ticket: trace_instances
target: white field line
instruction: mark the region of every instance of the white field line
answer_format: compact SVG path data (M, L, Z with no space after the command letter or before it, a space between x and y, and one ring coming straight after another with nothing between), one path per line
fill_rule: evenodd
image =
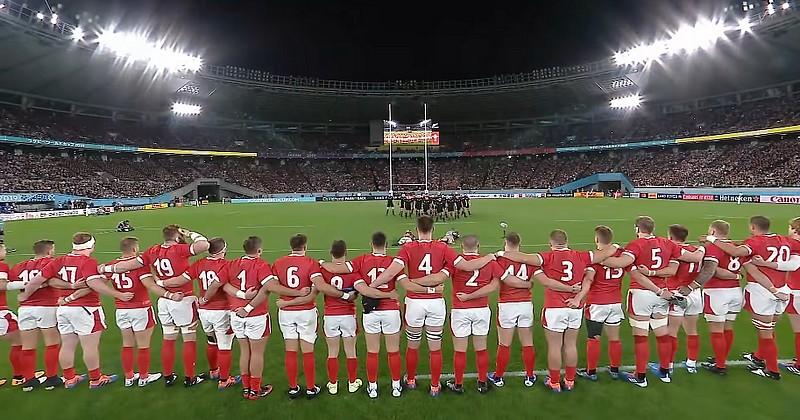
M726 366L744 366L750 364L750 362L742 360L730 360L726 361ZM510 376L511 377L523 377L526 373L523 371L514 371L510 372L506 372L504 377ZM632 365L620 366L620 371L633 371L636 367ZM550 374L547 370L537 370L533 372L538 376ZM477 378L477 373L471 372L473 373L465 373L464 378ZM444 373L440 376L444 379L448 379L454 376L452 373ZM417 376L417 378L426 379L430 379L430 374L422 374ZM676 369L685 367L685 363L681 362L674 365ZM607 372L609 368L603 367L598 367L597 372ZM789 359L781 359L779 363L790 363L793 361ZM698 366L698 370L701 371L704 369Z
M629 221L633 219L627 218L615 218L613 219L594 219L590 220L584 219L557 219L553 221L555 222L620 222Z

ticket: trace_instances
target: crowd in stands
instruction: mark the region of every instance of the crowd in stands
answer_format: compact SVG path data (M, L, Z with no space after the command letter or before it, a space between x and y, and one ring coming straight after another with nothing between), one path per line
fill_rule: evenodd
M792 97L782 96L734 105L724 105L692 111L664 114L657 109L644 108L624 118L609 114L595 115L592 122L555 124L499 130L467 131L443 128L441 132L441 151L501 150L531 147L553 147L677 138L800 124L800 95L796 94ZM164 124L158 125L80 116L41 110L24 110L7 106L0 108L0 135L17 136L48 140L61 140L129 146L267 152L327 153L344 152L363 152L369 143L369 132L365 126L349 132L284 132L224 129L192 126L184 124Z
M0 192L53 192L97 198L114 198L151 196L175 190L199 178L217 178L267 194L315 192L388 191L388 161L383 159L271 159L168 156L152 156L123 153L103 155L98 152L59 151L54 149L12 148L0 148ZM758 186L800 186L800 152L795 139L784 139L673 146L665 148L533 156L462 158L438 158L430 160L428 172L429 190L535 188L552 188L598 172L623 172L638 186L683 186L687 187ZM405 184L422 184L426 178L422 159L395 159L393 163L395 190L419 189Z

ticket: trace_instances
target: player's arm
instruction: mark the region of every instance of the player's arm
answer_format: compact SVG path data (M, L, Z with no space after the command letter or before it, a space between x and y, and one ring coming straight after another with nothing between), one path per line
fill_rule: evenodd
M702 261L705 254L705 248L701 246L694 251L688 251L682 248L681 254L678 258L679 261L687 262L692 263L699 263Z
M792 272L796 271L800 266L800 255L792 255L788 261L782 262L770 262L766 261L760 256L756 255L751 258L750 263L759 267L766 267L774 269L779 271Z
M634 263L635 259L634 255L628 253L624 253L619 256L614 257L614 256L604 259L601 263L605 266L613 268L625 268L629 266Z
M468 260L461 258L457 258L454 264L455 268L465 271L473 271L482 269L483 267L496 259L496 256L493 254L488 254L478 258Z
M274 293L278 295L292 297L300 297L308 295L311 291L311 287L307 287L299 289L294 289L283 286L278 281L273 278L273 280L268 280L264 285L266 291L270 293Z
M499 284L500 282L498 278L494 278L490 283L470 293L457 293L457 298L462 301L466 301L481 298L487 296L491 294L499 288Z
M750 247L746 245L741 245L737 246L730 242L726 241L720 241L716 238L710 235L706 237L700 239L705 239L710 243L714 244L724 252L729 255L736 257L743 257L751 255L752 251Z
M209 284L207 289L204 294L200 298L198 304L203 305L216 295L219 290L224 286L219 280L214 280Z
M528 280L524 280L513 275L510 274L505 276L501 277L501 281L508 286L515 288L525 289L529 289L533 287L533 282Z
M92 289L85 287L87 288L78 289L73 292L69 295L61 297L57 300L59 305L65 305L83 297L91 293Z
M581 283L581 290L577 293L576 298L578 301L583 302L589 292L595 276L595 268L590 267L585 270L584 276Z
M717 267L715 271L715 276L721 279L732 280L738 280L740 276L739 275L739 274L720 267Z
M423 286L414 282L407 278L398 279L398 283L408 292L424 294L425 293L433 294L438 293L442 293L444 289L443 283L436 286Z
M320 261L321 267L327 271L334 274L348 274L354 272L352 263L348 261L342 262L328 262Z
M155 284L161 287L165 287L176 288L183 286L191 281L191 276L186 272L181 275L173 277L165 280L160 280L156 279Z
M649 277L656 277L667 278L672 277L676 274L679 267L679 261L670 261L667 267L662 268L657 270L653 270L648 268L644 266L639 266L639 270L644 274Z
M190 246L190 251L193 255L197 255L207 251L210 245L206 237L199 233L188 230L189 229L179 228L178 230L181 235L186 238L189 238L192 242Z
M362 280L358 280L354 283L354 287L358 293L364 296L377 299L383 299L388 298L396 300L398 299L397 291L385 292L381 291L378 289L373 288L366 284L366 282Z
M748 262L743 265L746 271L751 277L755 281L766 289L776 297L780 300L788 300L788 294L780 292L772 283L770 279L762 272L760 271L758 267Z
M105 277L100 275L101 276L95 276L89 277L85 283L87 284L88 288L97 292L103 295L109 296L122 301L127 301L133 298L134 294L129 292L121 292L108 285L108 281Z
M350 299L350 293L344 292L331 285L326 282L322 276L314 276L311 280L315 288L324 295L336 298L340 298L346 300Z
M24 282L20 281L10 281L7 279L0 279L0 291L19 290L24 290L25 286Z
M612 244L605 246L601 249L594 250L590 252L591 260L592 263L595 264L602 262L608 258L613 256L619 248L619 246L615 244Z
M666 289L659 288L656 284L652 282L649 277L637 269L631 269L630 272L631 279L636 281L640 285L649 290L655 293L660 297L666 299L671 297L671 293Z
M412 282L422 286L429 287L434 287L443 284L449 277L449 273L445 270L443 270L438 272L427 275L421 278L410 280Z
M238 288L228 283L223 284L223 290L228 294L237 298L245 300L251 300L255 298L260 290L261 289L250 288L246 291L242 291Z
M404 262L396 257L391 264L371 283L371 287L377 287L387 283L396 276L400 274L404 269Z
M280 308L291 306L302 305L311 302L315 301L318 294L318 292L315 287L311 287L310 293L304 296L296 297L290 300L278 300L275 304Z
M543 286L550 289L555 291L566 292L576 292L578 288L571 286L559 281L549 278L544 272L540 270L534 274L533 278Z
M699 273L693 282L688 286L693 290L696 288L702 287L709 280L713 277L717 275L717 271L719 267L718 261L716 259L712 259L706 258L703 262Z
M537 253L529 254L524 253L517 251L499 251L494 254L498 257L504 257L514 262L523 263L536 266L541 266L543 262L541 255Z
M88 286L86 282L79 282L73 283L67 282L59 278L52 278L46 281L46 285L57 289L68 290L73 290L87 288Z
M144 263L141 261L141 257L140 257L114 263L113 265L101 264L98 267L98 272L103 273L123 273L137 269L143 267Z
M145 287L152 293L160 297L172 300L179 300L183 297L181 292L175 293L171 292L160 286L156 284L156 277L151 274L140 276L140 280Z

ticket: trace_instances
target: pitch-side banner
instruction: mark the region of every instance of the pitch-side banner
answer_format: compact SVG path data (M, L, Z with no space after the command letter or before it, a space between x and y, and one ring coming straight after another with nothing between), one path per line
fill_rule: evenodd
M800 204L800 196L784 196L766 195L762 195L757 198L759 198L759 202L763 203L784 204Z

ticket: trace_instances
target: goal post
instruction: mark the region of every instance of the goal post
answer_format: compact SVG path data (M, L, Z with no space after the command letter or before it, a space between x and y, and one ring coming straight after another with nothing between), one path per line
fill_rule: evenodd
M388 146L388 193L391 195L398 191L417 191L421 190L428 194L429 190L429 171L428 146L432 133L432 123L427 114L427 103L423 104L423 120L418 123L403 126L406 131L412 130L418 137L421 131L423 154L423 166L424 178L421 180L413 180L403 179L403 181L419 181L417 182L397 182L394 172L395 168L395 154L394 150L396 141L394 133L397 130L399 123L393 119L392 103L388 104L388 120L384 120L384 144Z

